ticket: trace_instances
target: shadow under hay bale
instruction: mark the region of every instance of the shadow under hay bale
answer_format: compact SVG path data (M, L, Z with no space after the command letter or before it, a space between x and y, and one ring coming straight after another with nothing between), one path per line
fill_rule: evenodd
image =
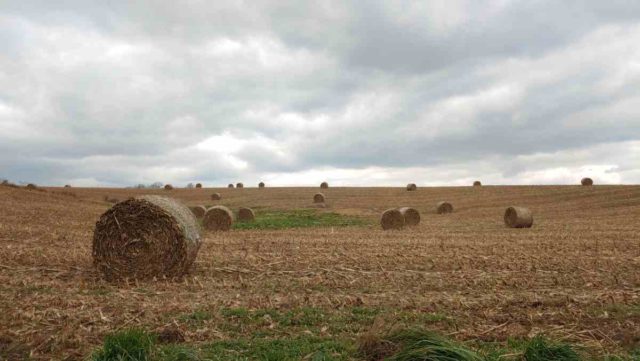
M190 271L201 245L199 228L193 215L187 207L170 198L160 196L148 195L137 198L132 198L115 205L102 215L95 226L92 251L94 264L107 280L115 280L128 278L145 279L155 277L177 277Z
M242 188L244 187L243 183L239 182L236 184L236 188Z
M197 205L199 206L195 206L189 207L189 208L194 215L195 217L199 219L203 217L207 210L206 207L205 207L201 205Z
M586 177L581 179L581 185L584 186L592 186L594 182L593 181L591 178Z
M265 184L264 182L260 182L258 185L259 188L265 188Z
M533 224L533 220L532 213L529 209L522 207L510 207L506 209L504 216L504 221L507 226L511 228L530 228Z
M474 187L478 187L482 186L482 183L479 181L474 181L473 184Z
M380 223L383 229L383 230L400 229L404 227L405 223L405 218L399 210L394 208L395 209L389 209L384 212L381 217Z
M165 190L172 190L175 188L170 184L166 184L164 187Z
M325 198L324 194L320 193L316 193L313 197L313 202L314 204L325 203Z
M320 188L323 189L328 189L329 187L328 183L327 182L323 182L320 184Z
M410 184L407 184L406 189L408 191L416 191L417 189L417 188L416 184L412 183L408 183Z
M208 230L213 231L229 231L233 223L233 214L227 207L223 206L215 206L209 209L208 209L203 218L203 227Z
M250 208L246 207L240 207L238 211L238 221L243 222L251 222L255 220L255 215L254 211Z
M211 199L214 200L221 200L222 198L220 193L214 193L212 194L211 195Z
M403 223L407 226L415 226L419 224L420 222L420 215L419 211L413 208L409 207L402 207L398 209L404 218L405 222Z
M443 214L452 213L453 211L453 206L451 203L444 201L440 201L442 202L438 202L436 206L436 213L439 214Z

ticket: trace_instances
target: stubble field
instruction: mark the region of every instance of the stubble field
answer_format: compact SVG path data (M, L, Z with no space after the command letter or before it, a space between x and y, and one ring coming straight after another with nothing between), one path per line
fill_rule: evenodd
M251 359L280 347L293 360L322 353L322 359L360 359L356 350L358 337L372 328L422 327L483 349L504 348L539 334L579 345L593 355L631 355L640 343L640 186L504 186L421 188L411 193L402 188L330 188L322 191L327 197L327 208L312 209L312 197L320 188L220 188L159 190L51 188L41 191L0 186L0 359L83 359L101 345L106 334L135 327L159 334L168 329L179 329L180 346L212 359ZM92 267L91 248L93 228L99 216L111 206L104 197L120 199L150 193L174 197L190 205L250 206L262 214L307 209L307 214L327 214L348 224L298 228L236 230L220 233L203 233L203 244L192 273L183 279L109 284ZM386 208L412 205L421 212L422 220L418 227L395 231L381 231L377 218ZM506 206L528 206L535 216L532 229L506 229L502 219ZM435 204L443 199L454 204L454 214L436 215ZM222 201L210 201L212 192L222 193Z

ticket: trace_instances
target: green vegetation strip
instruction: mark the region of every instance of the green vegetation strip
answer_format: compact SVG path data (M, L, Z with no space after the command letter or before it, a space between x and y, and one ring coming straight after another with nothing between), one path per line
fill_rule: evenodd
M254 221L250 222L235 222L232 228L245 230L258 229L281 229L294 228L317 227L332 227L357 226L371 224L370 220L361 217L349 216L333 212L328 212L316 209L299 209L287 211L263 210L256 211L256 216Z

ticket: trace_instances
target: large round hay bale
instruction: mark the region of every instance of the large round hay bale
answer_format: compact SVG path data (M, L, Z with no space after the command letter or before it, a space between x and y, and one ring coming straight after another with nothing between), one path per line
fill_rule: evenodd
M482 186L482 183L479 181L477 180L473 182L473 186L476 187Z
M26 185L26 189L35 190L39 188L35 185L36 184L31 183L30 183Z
M201 183L197 183L195 186L195 188L200 188L198 189L202 188L202 184Z
M236 188L241 188L245 187L243 185L243 183L239 182L236 184Z
M211 194L211 199L214 200L221 200L221 198L222 198L220 193L215 193Z
M109 280L132 278L171 277L180 276L189 271L196 257L201 244L198 224L193 215L187 207L172 199L160 196L147 195L137 198L132 198L116 204L104 213L97 222L94 231L92 253L95 267Z
M412 183L408 183L406 187L407 191L416 191L417 189L417 188L416 184Z
M228 183L228 188L234 188L234 185L230 183L229 185Z
M510 207L506 209L504 216L504 221L507 226L513 228L530 228L533 223L533 219L531 211L529 209L522 207Z
M238 211L238 221L246 222L250 222L255 220L255 215L254 211L250 208L246 207L240 207Z
M265 184L264 182L260 182L258 185L259 188L265 188Z
M593 180L591 178L585 177L586 178L582 178L581 181L582 186L592 186L593 184Z
M213 231L228 231L231 227L233 223L233 214L227 207L223 206L215 206L208 209L203 218L203 225L205 229Z
M164 187L165 190L173 190L174 187L170 184L166 184Z
M206 207L205 207L201 205L197 205L199 206L195 206L189 207L189 208L196 218L198 218L198 219L203 217L207 210Z
M436 206L436 212L439 214L453 213L453 206L451 203L444 201L440 201L442 202L438 202Z
M400 229L404 227L405 223L405 218L399 210L394 208L387 210L382 214L380 222L383 230L396 229Z
M327 182L323 182L320 184L320 188L323 189L328 189L329 187L328 183Z
M325 198L324 194L320 193L316 193L313 197L313 202L316 203L323 203L325 202Z
M419 211L413 208L409 207L403 207L398 209L404 218L404 224L407 226L415 226L419 224L420 222L420 215Z
M65 188L71 188L71 185L68 185L68 184L63 187Z

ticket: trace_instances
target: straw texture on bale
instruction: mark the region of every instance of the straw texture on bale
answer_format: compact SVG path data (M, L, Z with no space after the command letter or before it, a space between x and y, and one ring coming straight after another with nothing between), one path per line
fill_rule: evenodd
M382 213L380 222L383 229L384 230L396 229L400 229L404 227L405 223L405 219L401 212L397 209L389 209Z
M92 253L95 267L109 280L132 278L142 279L156 277L169 277L180 276L189 272L201 245L199 228L193 215L187 207L172 199L160 196L147 195L137 198L132 198L114 205L102 215L96 224L94 232Z
M593 180L590 178L584 178L581 180L581 184L584 186L592 186L593 184Z
M227 207L223 206L215 206L208 209L203 218L203 227L208 230L215 231L228 231L231 227L233 223L233 214Z
M221 198L222 198L220 193L215 193L211 194L211 199L214 200L221 200Z
M477 187L482 185L483 184L479 181L475 181L472 183L474 184L472 185Z
M170 184L168 184L164 186L164 189L167 190L173 190L173 186Z
M196 218L202 218L206 212L207 211L206 207L202 206L203 205L200 205L196 206L189 207L189 208L192 212Z
M263 182L261 182L258 184L259 188L265 188L265 183Z
M325 202L325 198L324 194L320 193L316 193L313 197L313 202L316 203L323 203Z
M232 184L228 184L228 188L234 188L234 185Z
M531 211L529 209L522 207L510 207L506 209L504 216L504 221L507 226L511 228L530 228L533 224L533 219Z
M415 226L419 224L420 222L420 213L416 209L409 207L403 207L398 209L404 218L404 224L407 226Z
M240 207L238 211L238 221L246 222L250 222L255 220L255 216L254 212L251 208L245 207Z
M408 183L406 187L407 191L416 191L417 189L417 188L416 184L412 183Z
M236 184L236 188L241 188L245 187L243 185L243 183L239 182Z
M329 187L328 183L326 182L322 182L320 186L321 189L328 189Z
M444 201L440 201L442 202L438 202L436 206L436 212L439 214L453 213L453 206L451 203Z
M202 184L201 183L197 183L195 186L195 188L202 188Z

